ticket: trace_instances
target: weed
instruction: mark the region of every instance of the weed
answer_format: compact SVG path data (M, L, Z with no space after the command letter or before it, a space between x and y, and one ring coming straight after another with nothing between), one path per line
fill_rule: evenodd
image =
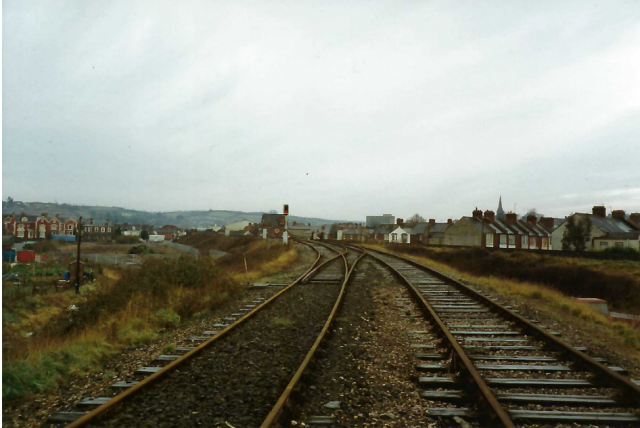
M168 343L163 346L162 351L163 354L167 354L170 355L175 354L176 350L176 345L173 343Z
M167 328L174 328L178 326L180 322L180 316L171 308L165 308L159 310L154 313L152 319L155 324L162 327Z
M271 320L271 324L275 326L289 327L293 327L295 325L294 321L288 318L280 317L275 317Z
M116 377L116 373L112 371L105 371L103 374L103 379L112 379Z

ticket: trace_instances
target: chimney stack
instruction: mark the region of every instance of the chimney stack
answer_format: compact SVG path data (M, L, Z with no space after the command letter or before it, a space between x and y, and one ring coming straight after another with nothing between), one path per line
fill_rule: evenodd
M89 224L91 224L92 226L93 222L93 218L90 218L89 220Z
M492 220L490 221L495 221L495 215L494 211L488 210L487 209L484 213L484 218L487 219Z
M512 212L508 212L506 215L506 222L509 224L513 224L517 223L517 214L516 214Z
M532 225L536 225L537 221L537 217L534 215L528 215L527 218L527 223L531 224Z
M637 226L640 227L640 213L632 213L631 215L630 213L629 220L632 222Z
M476 209L472 212L472 216L476 218L482 219L482 211L480 210L476 207Z
M594 206L592 210L592 214L599 217L606 218L606 207L604 206Z
M447 221L447 225L448 224L452 225L453 223L452 219L448 219Z
M435 222L435 219L429 219L429 224L435 224L436 220Z
M542 217L540 220L540 222L547 230L552 231L554 228L554 219L551 217Z
M397 225L402 227L404 223L403 219L402 218L398 218L397 221Z
M625 211L623 210L613 210L612 213L612 217L617 219L621 219L624 220L625 218Z

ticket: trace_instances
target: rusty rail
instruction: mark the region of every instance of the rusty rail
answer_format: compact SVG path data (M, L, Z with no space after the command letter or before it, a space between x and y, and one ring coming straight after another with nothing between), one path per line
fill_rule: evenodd
M458 358L463 364L465 368L474 381L486 403L493 411L504 427L509 428L515 428L515 425L508 414L500 404L497 399L463 349L433 308L416 287L401 273L380 258L368 252L374 258L383 263L405 282L416 299L421 303L423 307L438 326L449 343L455 351Z
M505 315L509 319L523 326L526 330L564 354L570 357L573 361L597 374L600 381L609 386L625 391L635 403L640 404L640 386L635 384L628 378L611 370L606 366L564 341L551 334L520 315L492 300L453 278L414 260L392 253L376 249L368 249L397 258L415 266L428 271L435 276L447 281L468 295L479 300Z
M304 372L312 360L315 353L325 336L333 320L334 316L340 307L345 290L351 274L360 259L365 256L365 252L356 260L349 269L345 254L349 250L347 250L339 255L342 256L345 268L345 278L342 284L340 292L332 310L319 335L305 358L280 397L262 424L260 428L267 428L272 426L279 418L283 409L288 403L292 393L298 385Z
M308 273L314 269L321 257L321 253L311 245L304 243L300 243L313 249L318 254L312 266L300 276L292 283L255 308L215 335L192 350L183 355L179 358L146 378L110 400L106 403L89 412L65 427L67 428L74 428L83 426L111 409L115 406L159 380L163 376L179 367L205 349L212 345L244 322L251 318L260 310L267 306L274 301L284 293L299 283Z

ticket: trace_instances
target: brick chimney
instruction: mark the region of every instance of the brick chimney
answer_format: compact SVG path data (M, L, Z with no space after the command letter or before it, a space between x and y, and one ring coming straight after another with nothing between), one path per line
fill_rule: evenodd
M490 210L486 210L484 213L484 218L487 219L492 220L490 221L495 221L495 212Z
M106 218L105 220L105 224L108 225L109 225L109 218Z
M629 215L629 220L634 223L638 226L640 227L640 213L633 213Z
M448 224L452 225L453 224L453 220L452 219L448 219L447 221L447 225Z
M60 218L60 217L59 213L58 213L54 216L58 219Z
M435 224L436 220L435 222L435 219L429 219L429 224Z
M404 220L402 218L398 218L397 221L397 225L402 227L404 223Z
M599 217L606 218L606 207L604 206L594 206L592 210L592 214Z
M90 218L89 220L89 224L91 224L92 226L93 222L93 218Z
M534 215L528 215L527 218L527 223L532 225L536 225L537 221L537 217Z
M513 224L517 223L517 214L516 214L512 212L508 212L506 215L506 222L509 224Z
M551 217L542 217L540 220L540 222L545 228L549 230L553 230L554 228L554 219Z
M613 218L625 220L625 211L623 210L613 210L612 213L611 212Z
M472 216L478 218L482 219L482 211L480 210L476 207L476 209L472 212Z

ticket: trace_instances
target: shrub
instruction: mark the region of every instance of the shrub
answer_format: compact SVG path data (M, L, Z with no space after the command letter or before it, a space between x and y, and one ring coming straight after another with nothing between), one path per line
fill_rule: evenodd
M154 313L152 319L155 324L165 328L174 328L178 326L180 322L180 317L171 307L166 309L160 309Z

